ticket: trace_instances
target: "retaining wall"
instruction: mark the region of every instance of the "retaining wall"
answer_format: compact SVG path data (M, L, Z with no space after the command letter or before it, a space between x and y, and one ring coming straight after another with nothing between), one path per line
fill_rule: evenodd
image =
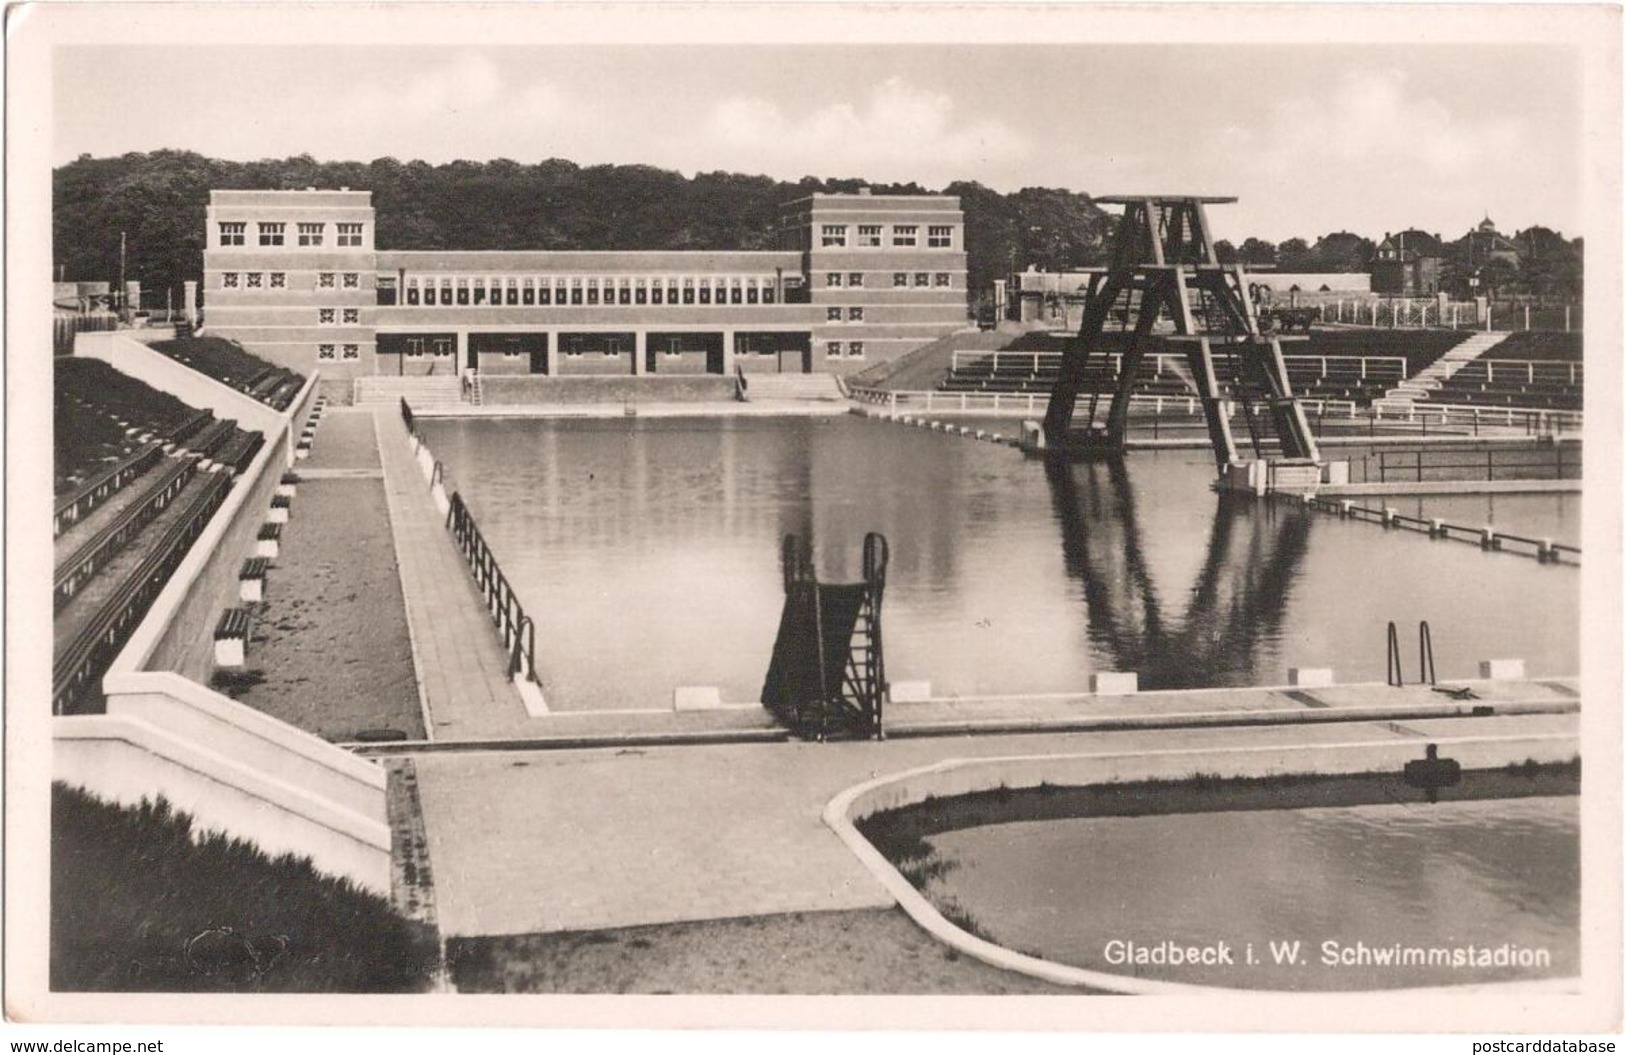
M620 403L632 400L659 402L716 402L734 399L734 378L714 375L696 376L675 376L555 377L533 375L529 376L481 376L482 401L486 405Z
M262 765L259 757L235 758L233 744L203 744L126 713L53 718L53 777L111 802L129 806L161 796L178 809L192 815L198 830L217 831L252 841L267 854L309 856L319 870L348 879L384 897L390 892L390 830L382 819L383 773L375 795L379 809L376 817L362 816L298 785L296 775ZM327 751L345 755L340 749L323 744ZM284 757L301 757L298 752L284 751Z

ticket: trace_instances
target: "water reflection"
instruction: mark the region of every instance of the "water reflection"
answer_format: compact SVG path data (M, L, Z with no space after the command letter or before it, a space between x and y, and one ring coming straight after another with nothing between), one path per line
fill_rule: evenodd
M1068 464L1051 461L1046 469L1067 571L1082 586L1089 640L1111 658L1117 670L1138 672L1142 689L1166 689L1247 683L1256 669L1260 644L1278 639L1292 589L1308 547L1309 516L1238 496L1216 495L1200 573L1190 588L1181 620L1168 619L1146 557L1133 486L1122 458Z

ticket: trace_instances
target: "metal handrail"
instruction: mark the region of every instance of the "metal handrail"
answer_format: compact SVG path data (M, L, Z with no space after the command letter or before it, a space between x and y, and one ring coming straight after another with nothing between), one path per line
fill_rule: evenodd
M509 657L508 676L511 681L523 670L526 680L539 684L534 655L534 622L527 614L479 529L460 493L453 491L449 504L446 523L460 551L469 564L476 584L498 629L502 644Z
M400 407L402 418L410 435L416 436L415 417L405 397L400 397Z
M1387 624L1387 684L1392 687L1403 687L1404 684L1396 624L1391 620Z
M1419 662L1420 666L1419 681L1425 682L1431 686L1436 685L1437 681L1430 626L1426 619L1419 622Z

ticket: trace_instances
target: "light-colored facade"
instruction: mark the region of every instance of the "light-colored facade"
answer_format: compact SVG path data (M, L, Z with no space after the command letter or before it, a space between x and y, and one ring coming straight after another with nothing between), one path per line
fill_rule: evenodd
M778 251L376 251L370 191L212 191L203 284L208 332L238 341L251 351L281 365L333 375L454 373L471 367L490 374L609 375L848 371L900 355L966 324L964 223L956 198L817 194L787 205Z

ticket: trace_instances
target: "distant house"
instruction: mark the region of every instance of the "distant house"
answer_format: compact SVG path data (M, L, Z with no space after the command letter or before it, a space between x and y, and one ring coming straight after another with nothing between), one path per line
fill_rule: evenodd
M1484 220L1455 244L1461 262L1465 270L1470 272L1494 261L1500 261L1516 269L1521 265L1522 252L1515 243L1497 231L1492 220L1487 215Z
M1410 229L1394 234L1387 234L1377 248L1370 264L1371 291L1376 294L1395 296L1431 296L1439 291L1448 250L1440 236L1416 229Z

